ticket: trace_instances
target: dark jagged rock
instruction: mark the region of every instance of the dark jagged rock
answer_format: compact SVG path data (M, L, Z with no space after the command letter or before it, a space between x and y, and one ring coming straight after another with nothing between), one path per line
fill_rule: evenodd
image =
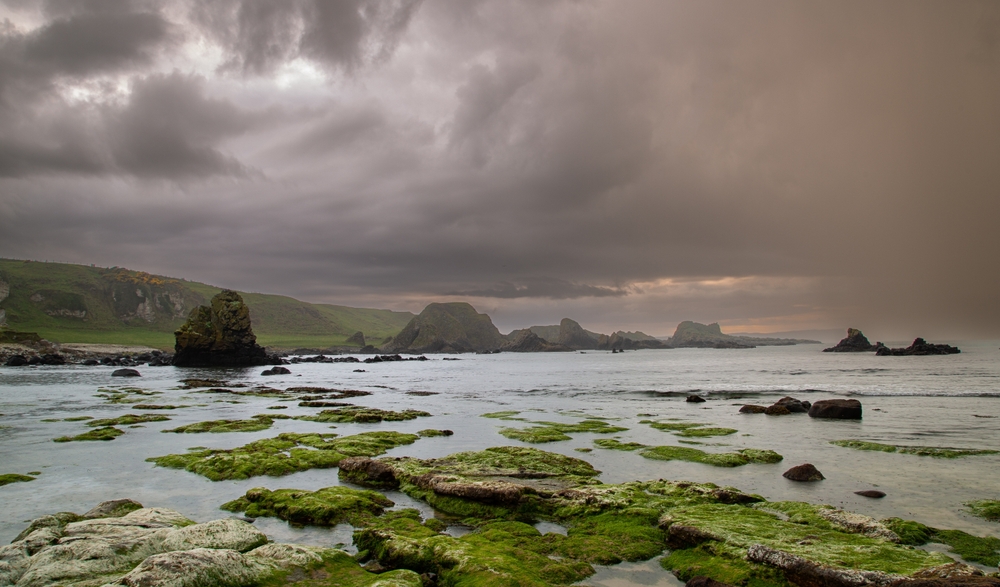
M409 357L405 358L398 354L392 355L378 355L364 359L364 363L370 364L375 363L407 361L424 361L428 360L426 356Z
M217 366L227 367L236 366L273 365L280 364L280 359L269 355L256 342L256 336L252 333L249 309L240 295L234 291L224 290L212 298L210 306L199 306L192 311L187 321L175 333L176 343L173 364L177 366L190 367Z
M825 479L821 472L812 464L808 463L796 466L783 473L783 477L793 481L802 482L811 482Z
M767 407L758 405L748 404L740 407L739 413L749 414L753 414L766 413Z
M28 360L25 356L21 355L13 355L8 358L5 364L5 366L15 367L28 365Z
M780 399L772 405L777 406L782 406L792 413L807 413L811 407L811 403L807 401L803 401L787 396Z
M870 498L882 498L886 496L884 492L876 490L865 490L853 492L858 495Z
M27 364L30 365L45 365L54 366L65 365L67 361L65 357L56 353L50 353L29 357Z
M346 341L346 343L351 344L355 344L361 347L366 347L366 340L363 332L359 331L349 337Z
M862 406L861 402L855 399L833 399L831 400L821 400L814 403L809 409L808 416L815 418L840 419L862 419Z
M852 328L848 328L847 333L847 337L838 342L834 347L824 349L823 352L866 352L875 350L875 348L859 329Z
M689 403L703 403L707 401L702 397L697 395L690 395L688 396L687 396L685 401Z
M589 350L597 348L597 339L588 334L577 322L568 318L565 318L560 321L558 343L574 350Z
M263 376L286 375L291 374L290 370L284 367L280 366L276 366L269 369L262 371L261 374Z
M470 304L462 302L452 303L432 303L406 325L400 333L382 347L382 351L392 353L405 352L475 352L498 349L504 342L503 337L487 315L478 313Z
M512 332L509 340L502 345L499 350L506 352L563 352L572 351L573 349L557 343L552 343L540 337L529 329L524 329L518 331Z
M889 348L883 345L878 348L876 352L876 356L920 356L957 354L961 352L959 348L944 344L938 344L928 343L922 338L916 338L910 346L905 348Z
M111 376L116 377L139 377L141 376L140 372L134 369L125 368L123 369L118 369L112 372Z

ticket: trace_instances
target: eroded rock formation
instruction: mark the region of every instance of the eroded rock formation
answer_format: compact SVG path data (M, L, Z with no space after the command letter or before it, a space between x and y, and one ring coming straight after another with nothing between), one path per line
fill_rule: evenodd
M175 333L176 343L173 365L188 367L223 366L230 367L280 364L280 360L267 354L265 350L256 343L256 337L252 331L249 309L239 294L229 290L224 290L212 298L209 306L199 306L192 311L188 319Z

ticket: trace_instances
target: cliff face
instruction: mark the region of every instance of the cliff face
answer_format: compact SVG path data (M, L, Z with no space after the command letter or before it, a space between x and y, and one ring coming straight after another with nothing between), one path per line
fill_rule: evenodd
M598 344L598 339L583 329L580 324L568 318L563 318L560 323L558 343L571 349L596 349Z
M504 338L487 315L478 313L470 304L462 302L452 303L432 303L406 325L400 333L381 348L385 352L476 352L497 350L504 344Z

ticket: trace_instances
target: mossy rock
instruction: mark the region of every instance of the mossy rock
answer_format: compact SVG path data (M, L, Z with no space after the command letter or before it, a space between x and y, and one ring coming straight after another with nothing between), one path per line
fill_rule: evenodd
M128 426L142 423L164 421L170 421L169 417L161 415L145 414L128 414L114 418L91 420L86 425L92 427L123 426Z
M324 410L314 415L297 417L300 420L333 423L371 423L385 421L402 421L431 416L428 412L413 410L395 411L355 406Z
M413 443L418 439L417 435L386 431L376 431L338 438L336 434L284 433L272 438L262 439L234 449L208 449L192 451L185 454L174 454L146 459L159 466L183 469L202 475L214 481L233 479L247 479L258 475L279 476L315 468L334 468L345 458L352 456L376 456L392 448Z
M602 420L594 419L587 419L575 424L571 424L541 421L532 423L537 425L526 428L502 428L499 433L508 438L530 443L540 443L569 440L572 433L586 433L609 434L628 430L627 428L611 425Z
M783 457L774 451L758 449L741 449L737 451L728 453L710 453L695 448L676 446L649 446L633 442L623 443L615 439L596 439L593 444L605 449L627 451L637 451L645 458L656 460L678 460L705 464L723 467L734 467L754 463L773 464L781 461Z
M973 449L942 447L915 446L909 445L893 445L857 440L833 440L829 444L859 450L907 454L922 456L928 456L936 458L956 458L968 456L1000 454L999 450L985 449Z
M54 442L62 443L76 441L110 441L124 434L126 432L111 426L98 428L75 436L64 436L53 439Z
M22 482L29 482L35 480L36 477L32 476L19 474L10 473L8 474L0 474L0 486L2 486L13 483Z
M314 549L319 559L304 565L279 570L255 582L256 587L325 587L334 584L340 587L422 587L423 583L419 575L413 571L401 569L380 573L373 573L366 570L350 555L337 549ZM271 548L270 544L260 549ZM294 545L293 548L303 548Z
M339 486L335 486L312 491L306 491L294 489L281 489L272 491L261 487L251 489L242 497L222 505L221 509L234 512L242 512L251 517L274 517L299 525L330 526L345 522L359 527L384 512L385 508L392 507L395 503L379 493L368 490L360 490Z
M1000 500L976 500L965 504L968 509L973 515L992 521L1000 521Z
M243 420L217 420L200 422L161 431L167 433L217 433L240 432L253 432L267 429L271 427L275 418L267 415L257 415L249 419Z
M913 546L921 546L928 543L939 543L948 545L952 551L968 561L990 566L997 566L1000 562L1000 539L991 536L983 537L975 536L959 530L946 530L930 527L918 522L896 518L890 518L882 521L886 526L899 535L901 543Z

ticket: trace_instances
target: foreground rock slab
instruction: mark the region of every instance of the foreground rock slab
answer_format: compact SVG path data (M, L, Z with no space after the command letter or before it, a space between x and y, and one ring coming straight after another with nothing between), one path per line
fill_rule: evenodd
M145 508L131 500L115 500L101 503L84 516L65 512L36 519L9 545L0 547L0 586L41 587L55 586L78 587L106 585L133 587L231 587L272 583L285 585L325 578L330 585L420 587L420 577L412 571L400 570L382 575L367 573L347 554L339 550L269 543L265 535L248 523L233 519L223 519L197 524L176 511L163 508Z

